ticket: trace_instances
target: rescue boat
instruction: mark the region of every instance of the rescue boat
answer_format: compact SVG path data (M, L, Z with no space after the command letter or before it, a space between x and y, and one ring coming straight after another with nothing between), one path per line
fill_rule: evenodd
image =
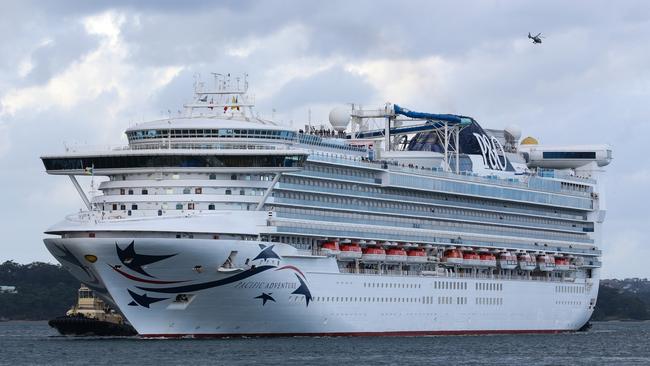
M509 252L503 252L499 254L498 259L498 263L500 268L505 269L515 269L517 266L517 258L513 253Z
M361 248L358 244L354 243L348 244L341 244L339 249L341 250L337 256L339 260L353 260L362 258L362 252Z
M362 249L362 260L368 262L374 262L385 261L386 259L386 252L384 249L376 247L367 247Z

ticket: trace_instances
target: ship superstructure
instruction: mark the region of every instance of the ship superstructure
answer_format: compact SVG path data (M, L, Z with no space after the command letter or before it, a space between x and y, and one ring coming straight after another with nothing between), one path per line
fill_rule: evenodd
M612 157L607 145L581 146L545 146L530 138L521 140L518 129L484 130L472 117L415 112L391 103L377 109L337 108L330 113L331 128L306 127L297 131L260 118L253 112L246 79L216 75L213 88L197 82L193 101L185 105L185 115L135 125L126 130L129 145L107 151L73 151L41 157L49 174L69 176L87 207L46 231L56 237L44 239L48 250L81 281L119 309L142 336L165 336L403 334L436 334L567 331L581 328L591 316L597 296L605 206L599 176ZM80 174L107 177L98 187L101 194L87 195L76 180Z

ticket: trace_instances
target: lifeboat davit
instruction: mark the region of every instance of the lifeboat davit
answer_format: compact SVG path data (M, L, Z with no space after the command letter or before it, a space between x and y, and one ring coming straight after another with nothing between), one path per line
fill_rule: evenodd
M491 253L479 253L479 255L480 265L484 267L496 267L497 265L496 256Z
M367 247L362 250L362 260L366 261L367 262L372 262L385 261L386 259L386 253L384 249L375 247Z
M362 258L362 251L359 245L355 243L349 244L340 244L340 251L338 255L338 260L353 260Z
M555 269L559 271L568 271L572 269L571 266L569 259L565 257L555 257Z
M477 253L469 251L463 253L463 263L465 266L472 267L476 267L481 266L480 256Z
M389 248L386 252L386 262L395 262L402 263L407 261L407 254L405 250L400 248Z
M517 258L513 253L509 252L504 252L499 255L498 260L499 267L503 269L514 269L516 268L518 264L517 262Z
M537 258L537 265L541 271L549 272L554 270L555 268L555 258L552 256L544 254L545 255L538 255Z
M518 255L518 264L520 269L525 270L534 270L537 266L537 264L535 260L530 254L526 253L523 253Z
M340 252L338 245L336 242L324 242L321 246L320 248L323 255L334 256L339 254Z
M412 249L407 252L407 262L410 263L426 263L427 261L427 257L426 253L424 249Z

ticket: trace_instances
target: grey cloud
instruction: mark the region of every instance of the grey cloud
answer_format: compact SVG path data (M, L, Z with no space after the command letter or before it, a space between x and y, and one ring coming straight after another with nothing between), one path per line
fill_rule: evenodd
M55 154L64 151L64 143L71 144L101 145L107 143L104 139L108 133L113 144L119 141L119 133L108 126L107 118L103 113L106 107L117 100L117 93L109 92L101 95L96 99L77 107L73 114L68 110L55 108L41 111L34 110L8 120L12 142L9 152L5 157L0 158L0 173L3 178L0 182L0 191L4 192L3 199L16 209L16 215L3 215L2 229L8 236L7 243L12 243L11 250L4 250L0 257L0 261L14 259L20 262L29 262L34 260L52 261L42 243L43 232L50 226L67 215L78 210L82 205L72 186L62 176L48 176L38 156L49 154ZM61 202L60 195L71 196L69 201ZM126 128L126 120L118 130ZM51 200L57 200L54 205Z
M53 76L64 70L72 63L80 59L98 46L99 42L98 36L88 35L80 24L76 24L72 26L67 27L53 35L51 42L39 47L31 54L32 70L24 77L24 81L28 84L41 84L46 82Z
M333 67L307 78L297 78L290 81L277 91L272 99L268 101L263 101L260 107L267 109L271 107L281 110L287 110L319 103L331 103L364 102L368 100L373 96L374 88L361 77L357 75L349 73L339 67Z
M462 54L475 46L487 45L497 42L512 42L518 39L525 39L528 32L543 32L549 37L596 24L606 27L630 16L628 12L604 2L591 3L589 7L558 1L545 2L531 7L529 3L500 4L477 1L466 2L462 7L446 2L412 1L399 4L389 1L360 1L356 2L334 1L326 3L290 1L286 2L250 1L241 9L230 7L207 7L198 12L177 14L161 11L139 13L140 24L127 27L124 33L126 41L138 46L133 55L134 62L164 65L189 62L219 54L225 45L250 37L261 37L274 32L289 24L301 24L311 31L307 53L325 57L335 55L370 58L385 57L420 57L432 53L452 56ZM636 16L635 21L643 22L646 17Z

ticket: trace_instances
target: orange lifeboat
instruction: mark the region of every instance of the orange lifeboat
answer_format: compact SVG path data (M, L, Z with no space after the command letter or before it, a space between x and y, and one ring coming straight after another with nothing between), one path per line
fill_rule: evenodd
M389 262L397 262L401 263L407 261L407 254L405 250L400 248L389 248L386 252L386 261Z
M320 248L323 255L334 256L334 255L338 255L340 252L338 245L336 242L324 242L321 246Z
M407 252L407 262L410 263L426 263L427 261L427 257L426 253L424 249L412 249Z
M542 255L538 255L537 258L537 265L541 271L548 272L553 271L555 268L555 259L553 256L544 254Z
M349 244L340 244L340 251L338 255L338 260L353 260L362 258L362 251L359 245L355 243Z
M469 267L476 266L481 266L480 256L477 253L469 251L470 252L464 252L463 255L463 262L465 266L471 266Z
M373 262L384 261L386 258L386 253L384 249L375 247L367 247L362 250L362 260L366 261L367 262Z
M526 253L522 253L518 255L518 264L521 270L533 270L535 269L537 265L535 260L530 254Z
M498 262L499 266L503 269L515 269L517 266L517 258L513 253L509 252L504 252L500 254L498 258Z
M443 252L442 262L450 264L461 265L464 263L463 255L460 250L456 249L448 249Z
M479 253L479 255L480 265L484 267L496 267L497 265L496 257L493 254L485 252L486 253Z
M569 259L565 257L555 257L555 266L556 270L561 271L567 271L571 270L571 265Z

